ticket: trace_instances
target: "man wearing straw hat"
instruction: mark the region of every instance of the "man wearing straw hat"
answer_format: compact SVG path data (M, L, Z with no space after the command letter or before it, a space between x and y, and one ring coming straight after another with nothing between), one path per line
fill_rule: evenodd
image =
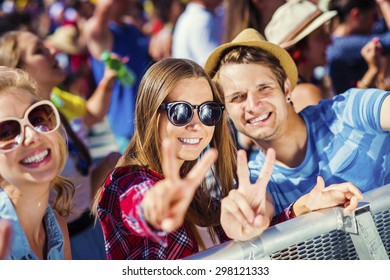
M264 161L264 151L272 147L276 152L276 160L271 179L267 188L274 200L275 214L279 214L286 208L285 213L291 217L297 216L314 210L313 203L326 200L335 188L341 191L340 203L351 195L355 184L362 192L390 183L390 93L376 89L352 89L330 100L321 101L318 105L306 108L298 114L294 111L291 101L291 93L297 82L297 69L290 55L283 48L266 41L255 29L245 29L231 42L222 45L215 49L206 62L205 68L218 86L225 102L225 107L233 123L238 131L253 139L260 150L254 161L249 162L251 182L256 181Z

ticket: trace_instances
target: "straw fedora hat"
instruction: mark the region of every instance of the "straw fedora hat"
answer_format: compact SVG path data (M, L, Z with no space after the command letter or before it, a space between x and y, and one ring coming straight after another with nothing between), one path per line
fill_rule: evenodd
M271 20L265 28L265 35L268 41L279 45L284 48L288 48L294 45L305 37L337 15L337 11L323 11L318 8L318 6L307 0L289 0L287 3L279 7L275 12Z
M85 50L80 45L78 41L78 33L77 28L71 25L63 25L65 26L58 27L53 34L48 36L46 39L47 42L51 44L56 48L61 51L65 53L73 55L82 53Z
M213 78L218 70L220 61L225 54L230 50L236 47L243 46L253 47L265 50L274 55L280 62L282 67L291 83L292 89L295 87L298 78L298 74L296 66L293 60L286 50L275 44L269 42L265 40L261 34L256 30L251 28L247 28L240 32L230 43L226 43L216 48L211 54L208 58L205 65L205 69L208 74Z

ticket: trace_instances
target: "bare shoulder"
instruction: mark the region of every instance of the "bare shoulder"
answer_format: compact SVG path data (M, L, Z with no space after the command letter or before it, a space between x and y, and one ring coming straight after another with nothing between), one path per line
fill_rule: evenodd
M294 89L292 93L292 99L294 106L295 112L299 112L306 107L312 105L317 105L320 100L324 98L321 89L317 86L311 83L301 83L303 84L298 84Z

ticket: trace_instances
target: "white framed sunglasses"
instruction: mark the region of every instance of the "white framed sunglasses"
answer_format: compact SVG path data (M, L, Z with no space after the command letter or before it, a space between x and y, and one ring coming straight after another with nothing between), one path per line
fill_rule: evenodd
M55 106L50 101L42 100L31 105L26 111L23 118L21 119L13 117L0 119L0 153L6 153L14 150L23 143L25 135L25 127L26 125L38 132L43 134L47 134L57 130L61 124L59 114Z

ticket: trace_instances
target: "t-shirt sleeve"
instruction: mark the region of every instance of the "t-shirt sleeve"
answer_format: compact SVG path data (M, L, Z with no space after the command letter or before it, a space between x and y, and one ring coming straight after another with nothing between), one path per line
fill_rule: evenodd
M332 103L332 107L336 115L338 115L344 122L350 126L369 133L379 133L383 132L380 125L380 110L385 99L390 93L382 90L371 88L373 89L356 89L354 88L336 97L334 102Z

